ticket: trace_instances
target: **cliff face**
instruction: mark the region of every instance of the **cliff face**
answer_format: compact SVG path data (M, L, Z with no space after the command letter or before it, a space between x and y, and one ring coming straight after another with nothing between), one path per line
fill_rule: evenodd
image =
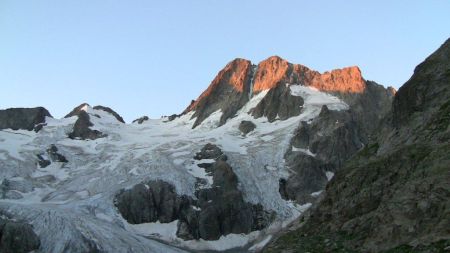
M298 115L297 110L303 102L291 96L287 84L299 84L316 88L320 91L328 92L341 97L348 103L355 104L356 99L371 92L368 82L364 80L358 67L351 67L334 70L322 74L299 64L292 64L277 56L272 56L256 65L252 65L250 61L240 59L236 59L231 62L222 70L218 74L207 89L194 101L188 107L183 113L194 112L192 117L197 119L193 127L198 126L205 119L214 112L220 110L222 113L220 122L221 126L230 118L234 117L236 113L252 96L267 90L268 94L253 112L254 117L266 116L272 122L278 117L282 120ZM369 96L379 96L380 92L386 97L390 97L384 89Z
M395 96L392 110L388 114L368 145L347 162L326 187L326 191L320 203L315 207L295 225L296 229L285 234L269 245L265 252L432 252L445 252L450 244L450 159L450 40L446 41L439 49L418 66L410 80L401 87Z
M21 129L30 131L34 129L37 133L40 129L39 125L45 123L45 117L52 117L46 109L42 107L38 107L34 108L12 108L4 110L0 110L0 129L8 129L16 130Z
M272 56L260 63L255 74L253 90L255 93L265 90L274 88L280 84L286 83L301 83L305 85L314 87L321 91L351 93L362 93L366 87L365 82L358 67L349 67L341 69L332 70L331 72L326 72L322 74L316 71L311 70L305 66L298 64L292 64L277 56Z
M250 81L252 74L252 67L250 61L239 59L235 59L219 72L208 88L185 110L185 114L190 111L195 111L193 117L197 118L193 127L197 126L205 119L214 112L220 109L223 113L219 124L224 124L228 118L232 117L249 99L250 85Z

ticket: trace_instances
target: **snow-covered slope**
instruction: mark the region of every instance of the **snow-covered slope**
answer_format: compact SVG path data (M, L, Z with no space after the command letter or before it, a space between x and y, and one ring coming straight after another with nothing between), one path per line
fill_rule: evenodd
M198 126L192 130L195 119L191 119L193 111L171 121L166 118L148 120L142 123L122 124L111 113L86 106L81 109L88 113L93 124L92 129L99 131L107 136L92 140L71 139L67 137L77 120L77 116L61 119L46 118L46 125L37 133L30 131L5 129L0 131L0 180L8 183L2 184L3 197L0 201L0 212L31 224L41 241L39 252L84 252L95 249L101 252L176 252L181 250L173 247L198 250L239 248L255 250L268 240L269 236L295 218L310 205L301 206L281 198L279 191L279 180L288 176L290 172L285 165L284 156L287 150L292 150L291 139L301 121L310 122L319 115L324 104L331 110L346 110L350 107L338 98L309 87L295 84L290 86L291 95L303 97L304 102L299 115L285 120L277 120L271 123L264 117L254 119L250 112L268 92L263 90L254 96L230 119L223 125L217 128L222 114L220 110L213 113ZM216 241L194 240L186 241L176 237L177 222L133 225L124 220L113 203L114 198L121 189L128 189L143 181L160 179L175 186L177 193L195 197L196 177L205 177L212 180L192 157L207 143L214 143L228 156L228 160L238 178L239 188L243 193L245 201L255 204L260 204L266 209L276 213L276 217L270 226L263 231L255 231L247 235L228 234ZM46 167L39 166L37 155L46 156L46 151L53 143L57 148L57 152L66 158L68 162L53 161ZM242 120L252 121L256 126L255 130L243 136L238 128Z

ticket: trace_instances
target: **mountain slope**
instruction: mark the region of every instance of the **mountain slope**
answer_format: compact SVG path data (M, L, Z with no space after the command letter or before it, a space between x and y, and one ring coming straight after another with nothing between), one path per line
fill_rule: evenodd
M329 179L353 153L366 144L374 126L379 124L383 113L389 111L393 92L373 82L364 80L356 67L321 74L277 57L271 57L256 66L244 59L237 59L228 64L213 81L207 90L180 115L155 119L143 118L131 124L124 124L122 118L110 108L83 104L77 107L63 119L45 117L40 132L6 129L0 130L0 213L8 219L31 225L40 241L38 252L130 252L177 252L185 250L228 250L255 251L316 201ZM298 183L300 178L309 184Z
M265 252L426 252L441 252L448 251L450 243L450 116L450 40L447 40L440 48L416 68L411 79L402 86L395 96L391 113L387 115L383 125L370 143L346 163L327 186L324 198L294 228L269 245Z
M253 110L252 115L256 117L267 117L271 122L278 118L285 119L298 115L298 107L302 105L301 98L291 96L287 84L299 84L317 89L340 97L352 105L356 103L359 98L369 93L372 100L376 97L377 101L384 105L386 101L385 89L373 89L376 83L364 80L358 67L351 67L334 70L322 74L299 64L292 64L277 56L272 56L256 65L252 65L250 61L242 59L235 59L222 69L206 90L193 102L186 109L183 113L194 112L191 118L196 118L194 128L215 111L219 110L223 113L220 120L222 126L229 119L235 116L237 111L242 108L249 99L261 92L268 91L267 96L259 102L258 106ZM375 111L365 109L367 113L374 113Z

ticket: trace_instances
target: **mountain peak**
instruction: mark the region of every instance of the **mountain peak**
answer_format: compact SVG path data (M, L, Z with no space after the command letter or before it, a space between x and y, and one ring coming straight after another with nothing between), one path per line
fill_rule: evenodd
M289 68L291 64L287 61L278 56L272 56L259 63L254 77L253 92L257 92L268 89L274 88L278 83L284 79L288 73Z
M87 111L90 106L88 103L83 103L73 109L70 113L69 113L63 118L68 118L74 116L78 116L81 110L82 111Z
M336 92L347 93L363 93L366 88L366 83L362 76L361 71L358 66L352 66L340 69L336 69L329 72L320 73L313 75L313 78L309 80L309 84L306 85L312 86L322 91Z
M346 94L360 94L364 93L367 87L366 82L363 78L360 70L357 66L353 66L322 73L312 70L305 66L298 64L293 64L282 58L276 55L268 58L262 61L256 66L246 59L237 58L228 63L217 75L206 90L195 100L189 105L183 113L194 111L193 118L197 117L194 127L201 123L208 116L219 109L223 114L220 121L220 125L224 124L227 119L234 116L235 114L253 95L266 90L272 90L286 84L299 84L313 87L321 91ZM274 93L280 93L280 90Z
M243 92L246 84L249 80L249 73L251 70L252 65L250 61L240 58L236 58L227 64L217 75L206 90L193 102L189 105L185 112L188 112L196 109L200 104L204 103L205 99L215 94L219 93L225 89L229 89L230 87L234 90L238 92Z

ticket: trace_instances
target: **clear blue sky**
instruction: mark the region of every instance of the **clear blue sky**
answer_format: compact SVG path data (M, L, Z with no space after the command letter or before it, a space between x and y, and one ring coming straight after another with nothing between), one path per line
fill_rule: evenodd
M374 80L386 86L398 87L410 77L415 66L436 49L450 36L450 0L389 0L365 1L356 0L334 1L230 0L163 0L159 1L79 0L68 1L54 0L0 0L0 108L45 106L55 117L62 117L80 103L87 102L93 105L99 104L112 107L128 121L143 115L154 117L180 112L207 87L219 70L231 60L237 57L248 59L256 63L272 55L278 55L294 63L300 63L322 72L327 70L358 64L366 79Z

